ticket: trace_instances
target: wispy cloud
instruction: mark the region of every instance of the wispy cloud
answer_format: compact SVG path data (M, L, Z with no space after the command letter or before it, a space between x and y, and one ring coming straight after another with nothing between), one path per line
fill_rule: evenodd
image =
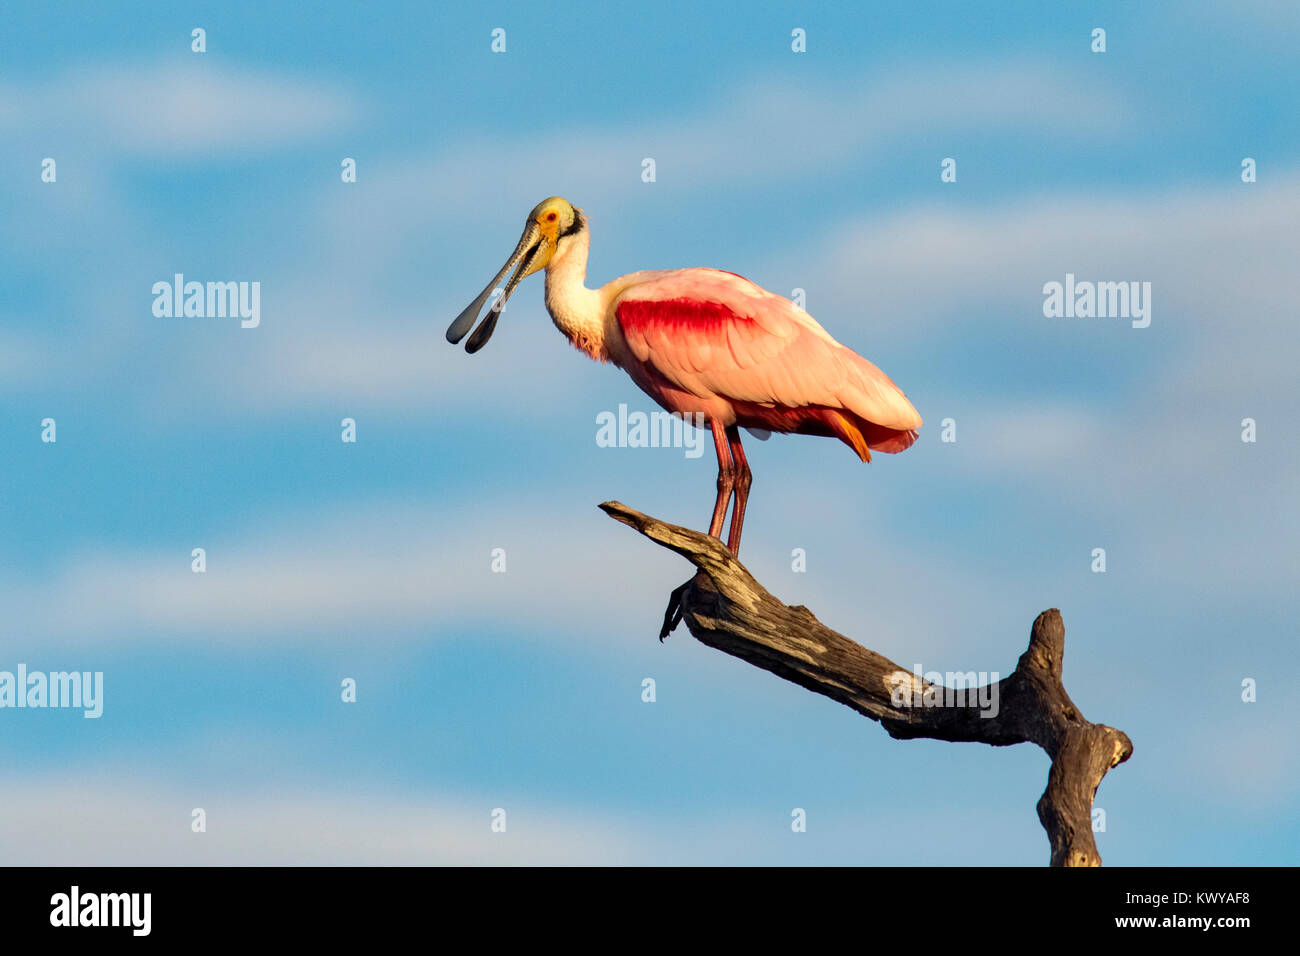
M966 331L965 322L988 331L1013 327L1027 335L1049 327L1042 314L1042 285L1072 272L1080 278L1151 281L1157 290L1157 326L1177 330L1221 324L1241 335L1280 332L1293 327L1277 309L1287 295L1279 280L1286 275L1300 240L1300 188L1289 173L1267 188L1242 184L1229 173L1222 183L1182 183L1161 193L1127 194L1117 190L1072 196L1028 195L994 206L952 208L936 204L909 207L884 218L862 214L839 226L787 270L805 278L811 311L841 316L838 324L892 340L928 341L941 329ZM1081 321L1081 339L1092 327Z
M591 526L609 534L598 538L569 530L561 535L544 501L514 500L507 509L446 501L441 507L379 504L305 512L205 541L207 571L194 574L189 552L99 550L74 553L55 577L38 581L15 576L0 578L0 604L8 609L13 634L31 634L33 648L110 642L116 645L217 634L226 644L261 643L273 632L281 642L317 645L332 638L351 638L358 629L426 636L467 626L506 625L527 619L533 628L590 635L620 613L619 580L652 568L658 555L646 548L612 566L601 556L617 533L593 507ZM505 572L493 571L496 548L502 548Z
M52 76L0 87L0 127L8 136L25 139L37 137L105 157L176 161L259 154L345 128L359 119L361 103L356 93L334 82L229 65L212 66L197 57L131 65L119 63L88 66Z
M666 834L645 828L639 821L613 821L605 814L509 802L504 833L491 832L493 800L450 799L444 796L400 799L389 793L328 793L319 789L272 793L197 786L181 790L173 779L144 787L137 781L35 776L8 782L0 802L0 845L8 864L36 866L237 865L601 865L638 863L662 854ZM191 832L191 813L197 807L206 811L206 833Z
M1029 863L1043 854L1038 835L1021 824L1023 811L911 811L848 815L812 807L809 833L791 834L788 807L770 806L765 816L749 811L718 812L703 806L664 817L490 796L478 798L436 793L425 797L361 791L354 787L277 788L273 793L244 788L179 785L174 779L132 780L83 773L76 776L33 775L9 781L0 797L0 847L9 865L41 866L240 865L563 865L799 864L812 861L866 864L921 865L952 862L955 851L975 860ZM191 812L196 806L206 811L206 833L191 832ZM504 802L506 832L491 832L492 812ZM916 832L928 837L918 845Z
M771 185L867 167L921 133L955 135L992 128L1016 129L1028 139L1105 141L1120 136L1134 120L1131 102L1112 86L1037 60L923 65L885 74L862 72L838 82L777 83L749 78L727 87L688 114L668 109L599 123L573 122L554 132L481 135L429 154L405 156L370 166L365 190L332 207L329 224L358 231L380 245L367 248L367 255L378 257L406 242L412 229L438 229L450 217L477 217L507 201L522 205L560 190L588 209L596 222L609 219L609 206L656 206L666 185L678 199L753 184ZM644 189L640 177L644 157L657 161L656 190ZM467 187L448 191L449 182Z

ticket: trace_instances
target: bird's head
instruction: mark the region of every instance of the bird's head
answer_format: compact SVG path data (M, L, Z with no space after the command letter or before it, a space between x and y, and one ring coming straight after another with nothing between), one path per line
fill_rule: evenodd
M528 215L523 233L514 251L501 269L480 294L450 325L445 336L453 344L459 342L470 329L498 282L512 268L518 266L484 319L466 343L466 352L477 352L490 338L506 302L522 279L548 266L557 252L563 248L567 240L582 230L585 224L582 213L562 197L551 197L536 205Z

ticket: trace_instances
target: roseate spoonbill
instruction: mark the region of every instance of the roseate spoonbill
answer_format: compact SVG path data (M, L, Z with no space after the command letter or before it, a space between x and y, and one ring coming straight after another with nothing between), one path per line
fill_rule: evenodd
M643 391L669 412L702 416L711 429L718 460L717 494L708 533L719 540L732 494L735 498L727 546L737 555L752 476L738 435L741 426L764 437L770 431L837 437L868 462L871 450L899 453L915 442L922 420L900 389L878 367L839 343L799 306L733 273L707 268L633 272L592 291L584 286L590 238L584 213L562 197L550 197L530 211L521 239L502 269L447 329L447 340L455 345L467 334L499 281L512 267L518 266L484 319L466 342L466 352L475 353L490 339L505 304L522 279L545 268L545 303L555 325L581 352L624 369Z

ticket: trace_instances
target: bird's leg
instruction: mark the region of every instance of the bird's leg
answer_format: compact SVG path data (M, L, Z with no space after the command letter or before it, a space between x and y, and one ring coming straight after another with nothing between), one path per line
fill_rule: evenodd
M714 418L711 425L718 460L717 495L709 531L710 535L720 540L727 509L734 486L735 472L728 446L727 436L724 427Z
M734 424L725 430L735 470L735 503L728 538L728 547L737 557L739 547L749 490L752 482L752 474L742 447L738 427Z

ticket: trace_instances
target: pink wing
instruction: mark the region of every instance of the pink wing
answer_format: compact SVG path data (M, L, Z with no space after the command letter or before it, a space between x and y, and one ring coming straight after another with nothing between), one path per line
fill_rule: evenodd
M716 396L731 403L742 426L838 435L849 443L832 412L843 409L856 419L869 447L893 452L910 446L922 420L900 389L876 366L839 343L793 303L731 273L710 269L691 269L649 274L617 297L614 312L631 355L648 371L674 388L706 400Z

